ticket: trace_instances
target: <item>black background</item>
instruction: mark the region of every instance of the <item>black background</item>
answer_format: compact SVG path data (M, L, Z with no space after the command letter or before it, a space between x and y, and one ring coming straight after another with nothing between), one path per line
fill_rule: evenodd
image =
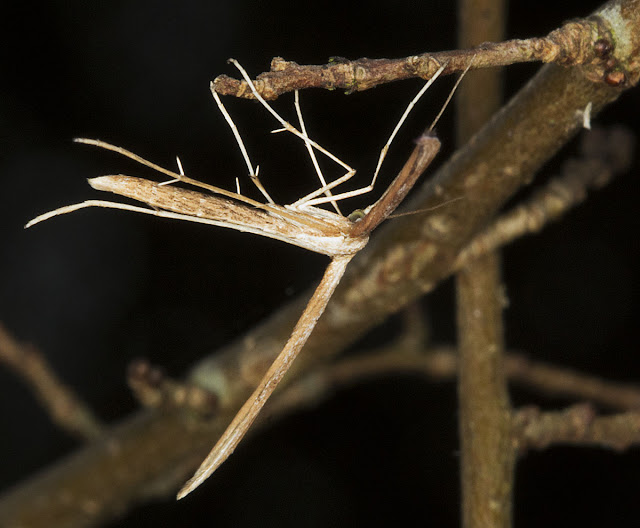
M25 221L51 208L99 196L86 185L85 178L107 173L151 174L117 155L70 142L73 137L96 137L125 147L170 168L178 153L189 176L231 189L237 175L246 193L253 195L240 154L209 93L209 81L220 73L237 74L224 60L236 57L252 75L267 70L273 55L303 63L325 63L329 57L393 57L455 48L456 26L452 3L398 1L388 6L351 2L136 1L97 2L85 1L28 3L4 8L0 70L0 226L0 320L21 339L39 345L61 376L108 421L116 421L137 408L123 380L128 362L145 356L175 376L184 375L195 360L239 335L319 278L327 259L272 241L219 229L106 210L86 210L22 231ZM290 417L247 441L208 483L186 501L153 503L131 512L110 526L239 526L418 525L457 526L459 514L455 386L406 376L387 378L350 388L312 411ZM508 345L538 358L606 377L633 382L638 379L638 247L637 166L543 234L521 240L505 251L504 274L510 301L506 316ZM528 455L518 466L515 499L515 526L636 526L640 460L637 450L621 455L602 450L558 448ZM369 178L379 150L419 83L411 80L347 97L341 92L304 91L302 103L310 134ZM53 426L21 381L0 366L1 488L6 489L77 448L76 442ZM269 135L275 121L253 102L226 100L266 185L278 203L290 203L316 185L300 142L285 135ZM507 34L511 39L543 35L570 18L589 14L599 3L543 1L512 6ZM420 104L391 151L383 177L388 182L411 147L411 141L435 115L453 80L440 81ZM451 342L454 334L451 283L445 283L426 302L435 342ZM602 124L623 123L638 130L638 94L631 91L594 120ZM517 65L506 70L506 92L512 95L539 66ZM549 409L570 403L515 389L512 395L515 404L536 403ZM453 142L451 109L439 129L447 158ZM284 96L275 106L287 117L293 117L292 96ZM544 173L551 174L576 147L572 143ZM376 341L391 336L396 327L392 324L376 333ZM367 197L348 204L347 210L371 202Z

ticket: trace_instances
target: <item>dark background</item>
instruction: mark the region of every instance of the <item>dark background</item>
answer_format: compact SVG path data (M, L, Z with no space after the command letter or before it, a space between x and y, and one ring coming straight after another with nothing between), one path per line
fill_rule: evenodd
M137 408L125 384L126 367L133 358L146 357L175 376L184 375L195 360L241 334L318 279L327 259L269 240L220 229L107 210L84 210L23 231L25 221L52 208L99 196L86 185L86 177L119 172L151 176L150 172L114 154L70 142L74 136L98 138L126 147L164 166L173 167L178 153L189 176L231 189L238 175L246 193L253 195L240 154L209 93L209 81L220 73L237 74L224 60L236 57L253 76L267 68L275 55L302 63L325 63L330 56L388 58L455 48L456 26L452 3L398 1L391 7L353 2L270 2L146 1L92 2L38 2L3 8L0 99L0 320L21 339L39 345L61 376L108 421L116 421ZM313 410L290 417L248 440L204 487L184 502L149 503L110 526L241 526L414 525L457 526L459 505L455 385L406 376L386 378L351 388ZM506 316L508 345L536 358L630 383L638 379L638 214L637 166L543 234L520 241L505 251L504 273L510 301ZM602 450L558 447L529 455L519 463L515 497L516 526L636 526L640 487L638 450L621 455ZM341 92L306 91L301 102L311 136L357 169L365 182L374 168L378 151L420 83L414 80L347 97ZM55 428L20 380L0 367L1 489L6 489L77 448L77 442ZM277 125L256 103L226 99L255 163L260 163L262 181L279 203L290 203L316 186L302 145L292 137L267 133ZM588 15L600 2L542 2L516 4L510 12L508 37L542 36L569 18ZM389 182L411 147L411 141L436 114L453 80L440 81L420 104L391 151L382 180ZM453 341L452 287L449 281L426 301L435 342ZM638 91L626 94L594 121L601 124L623 123L638 130ZM513 94L539 66L517 65L506 70L506 91ZM514 389L514 404L534 403L553 409L570 403ZM447 158L453 144L451 109L438 129ZM292 95L275 104L285 116L293 118ZM576 147L572 143L545 172L550 175ZM376 333L376 342L393 336L394 322ZM368 204L373 198L348 203L346 210Z

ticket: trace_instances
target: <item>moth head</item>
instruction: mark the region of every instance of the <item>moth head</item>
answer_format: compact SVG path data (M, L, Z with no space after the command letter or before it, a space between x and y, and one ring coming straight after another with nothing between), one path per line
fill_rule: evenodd
M357 209L352 212L347 217L351 222L356 223L360 221L365 217L366 213L363 209Z

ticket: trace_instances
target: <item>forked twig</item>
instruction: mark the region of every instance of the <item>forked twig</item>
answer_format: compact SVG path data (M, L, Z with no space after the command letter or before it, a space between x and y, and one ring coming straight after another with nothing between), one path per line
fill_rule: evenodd
M163 184L122 175L104 176L88 180L93 188L112 192L144 202L155 209L148 209L125 204L93 200L65 207L40 216L28 223L27 227L53 216L92 206L124 209L169 218L205 223L266 236L330 256L332 260L286 344L258 385L195 474L179 492L178 498L184 497L206 479L234 450L306 342L337 286L349 262L367 243L370 232L393 212L434 158L440 147L439 139L429 133L420 137L410 158L381 198L359 215L347 217L314 206L318 204L332 202L366 193L372 189L387 151L400 126L419 98L446 66L441 67L413 99L381 152L379 162L371 182L368 186L334 195L330 191L345 182L355 174L355 170L309 138L298 110L302 131L298 130L279 116L257 92L246 72L237 62L231 59L254 92L255 96L286 130L302 139L308 150L316 149L347 170L343 176L326 185L318 167L318 175L324 186L289 206L275 205L261 184L238 132L218 95L213 90L213 95L222 113L230 125L242 152L251 178L270 203L262 204L241 195L199 182L185 176L179 161L179 174L163 168L124 149L96 140L77 140L114 151L170 176L172 180ZM203 188L225 197L213 196L171 186L174 180Z
M55 424L76 436L88 440L95 440L103 434L103 426L85 402L80 399L56 374L54 370L37 348L27 343L21 343L0 323L0 364L5 364L23 378L42 405L48 412L52 420Z

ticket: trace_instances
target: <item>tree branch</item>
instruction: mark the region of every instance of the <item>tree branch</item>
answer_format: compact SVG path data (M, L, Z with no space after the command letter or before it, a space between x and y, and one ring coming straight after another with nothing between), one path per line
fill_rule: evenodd
M296 409L325 399L342 388L377 377L402 374L423 376L438 381L455 379L458 369L458 353L453 347L439 347L427 350L417 349L414 344L395 343L391 346L352 358L342 359L306 373L294 382L279 396L277 404L271 407L271 414L281 414L281 406ZM505 373L510 383L516 386L523 386L545 395L587 401L593 404L623 411L627 410L640 411L640 386L621 383L592 376L570 369L533 360L524 354L512 353L505 357Z
M511 527L513 496L513 478L516 459L511 440L511 412L504 366L503 289L499 254L495 250L469 262L456 274L457 314L457 331L459 351L458 388L460 460L460 480L462 499L462 527L467 528L490 526ZM468 141L499 107L502 101L502 73L493 69L471 74L457 98L457 131L459 145ZM458 45L463 47L487 40L500 40L504 38L505 4L502 0L459 0L458 5L459 18L458 31Z
M548 412L542 413L536 408L528 408L520 410L514 419L516 444L521 453L528 449L544 449L553 444L568 444L576 446L588 446L603 447L621 451L640 443L640 412L630 412L609 416L598 417L591 406L587 404L579 404L559 412Z
M300 65L277 56L272 60L269 72L259 74L253 82L259 92L266 100L274 100L284 93L311 88L320 88L329 90L342 89L348 94L373 88L385 83L414 78L430 79L442 64L446 64L443 75L464 71L473 58L472 70L535 61L560 64L565 66L592 65L594 79L610 78L610 82L621 83L626 79L615 72L620 71L616 62L611 60L610 53L613 47L613 39L606 24L596 16L585 19L571 21L545 37L501 42L486 42L474 48L422 54L398 59L373 59L363 58L351 61L340 57L334 58L326 65ZM212 83L212 88L219 94L251 99L255 98L246 82L221 74Z

